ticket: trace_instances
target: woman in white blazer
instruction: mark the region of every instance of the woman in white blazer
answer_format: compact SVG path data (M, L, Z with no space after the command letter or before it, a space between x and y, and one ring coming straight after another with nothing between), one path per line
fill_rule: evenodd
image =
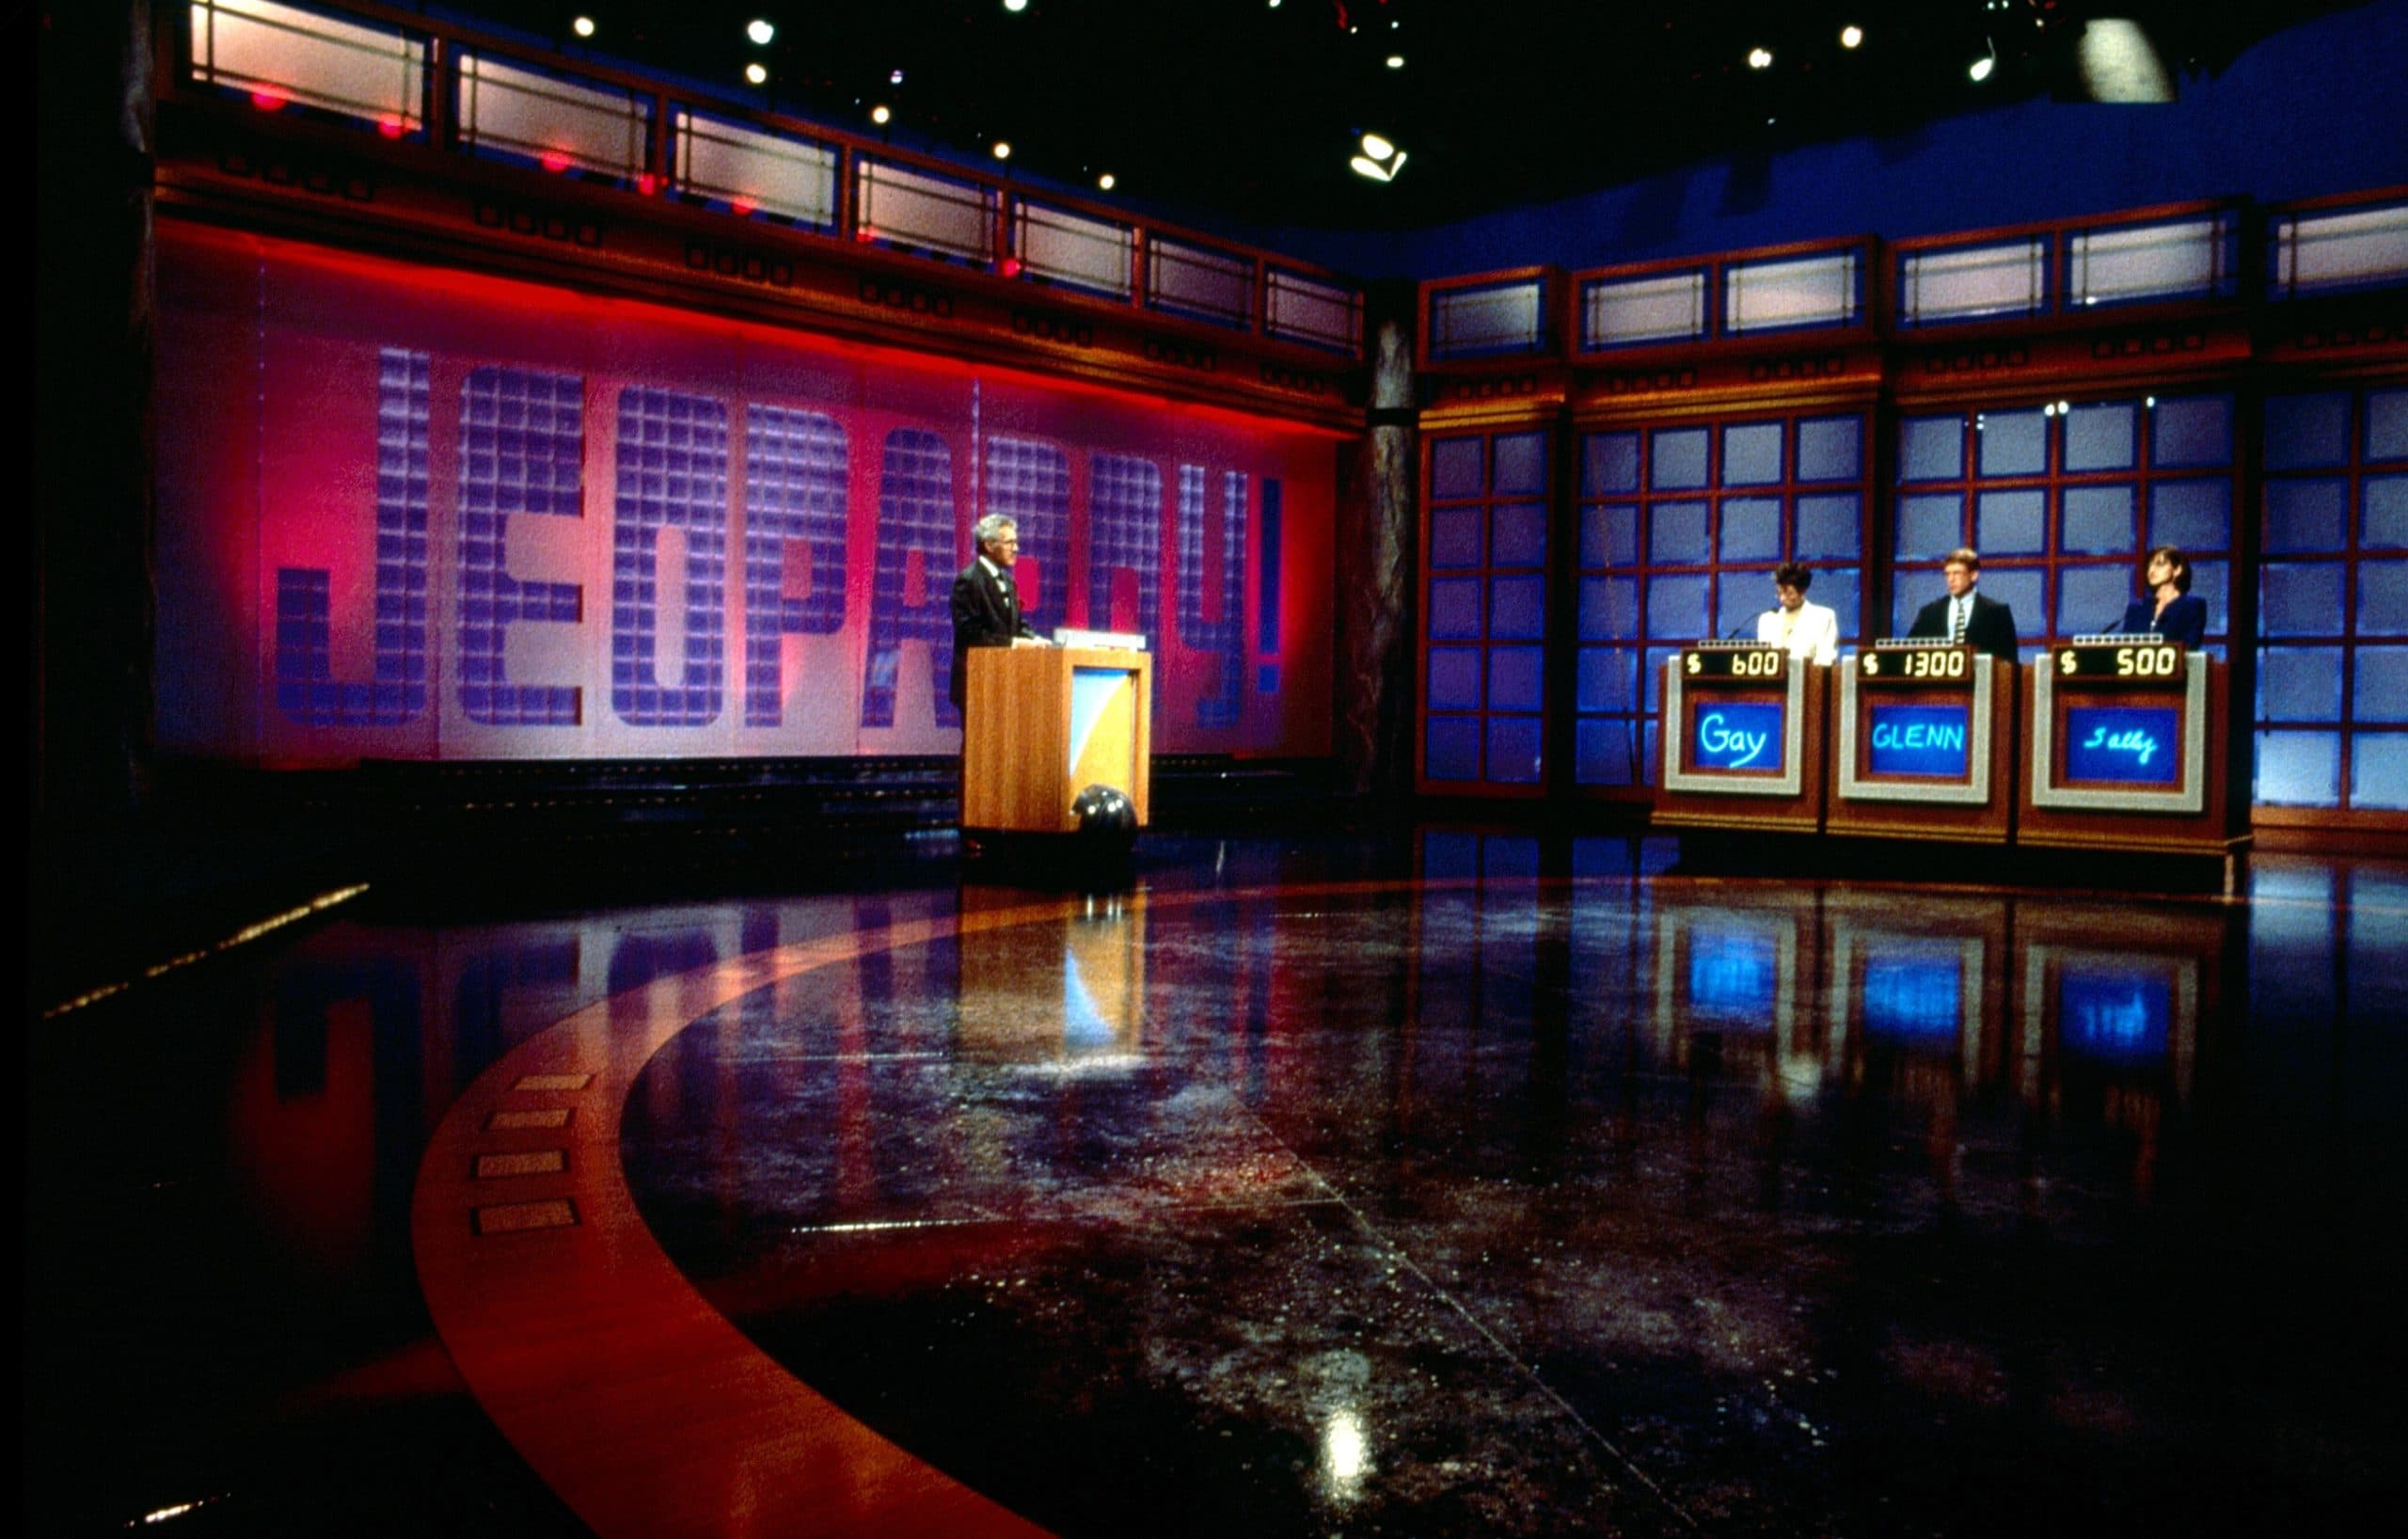
M1793 561L1776 566L1773 576L1779 606L1764 612L1757 621L1757 641L1769 644L1785 646L1793 658L1827 667L1835 661L1839 637L1835 612L1830 609L1807 601L1806 595L1814 579L1811 569Z

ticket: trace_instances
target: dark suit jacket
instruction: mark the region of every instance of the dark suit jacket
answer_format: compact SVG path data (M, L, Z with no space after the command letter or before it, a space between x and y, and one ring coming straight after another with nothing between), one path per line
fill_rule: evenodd
M949 601L954 638L948 695L958 709L966 706L966 652L974 646L1009 646L1015 637L1037 637L1022 618L1016 591L1006 573L1000 581L975 558L955 578Z
M2018 661L2018 632L2010 605L1986 597L1974 590L1965 640L1985 654L2009 663ZM1909 634L1910 638L1946 639L1949 632L1949 599L1944 596L1922 608Z
M2207 609L2203 598L2190 593L2178 595L2161 615L2157 614L2154 595L2135 600L2130 605L2118 628L2123 633L2136 635L2155 634L2195 649L2202 643L2207 623Z

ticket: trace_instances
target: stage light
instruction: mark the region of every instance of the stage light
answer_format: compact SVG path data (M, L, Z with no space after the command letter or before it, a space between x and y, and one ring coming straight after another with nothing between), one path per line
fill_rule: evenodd
M755 60L745 67L744 74L747 81L753 86L761 86L766 84L768 78L768 67Z
M1768 49L1759 46L1751 50L1747 56L1747 62L1751 69L1760 71L1769 68L1773 61L1773 55Z
M774 24L765 19L754 19L747 24L746 35L754 45L767 46L774 40L776 30Z
M1860 26L1851 24L1843 28L1840 34L1840 42L1845 49L1855 49L1862 43L1864 34Z
M2093 102L2132 103L2169 103L2177 100L2176 86L2161 54L2140 24L2130 19L2094 18L2087 21L2074 45L2077 67L2086 97Z
M869 116L874 124L884 125L890 121L892 116L890 108L882 103L872 108Z
M580 39L591 39L595 35L596 24L591 16L579 15L572 20L571 28L575 36Z
M1395 146L1389 141L1376 134L1367 132L1361 136L1360 145L1364 154L1373 159L1385 161L1395 153Z
M1025 10L1029 0L1003 0L1004 8L1007 12L1018 13Z
M1101 190L1109 192L1114 189L1117 183L1117 179L1111 172L1101 173L1098 180L1098 185Z
M1360 151L1351 158L1350 167L1358 174L1382 182L1391 182L1400 172L1406 159L1406 152L1376 133L1365 133L1360 139Z
M1402 55L1392 55L1387 56L1386 64L1388 69L1395 70L1400 70L1403 68L1406 61Z
M1998 65L1993 44L1990 51L1975 60L1969 66L1968 72L1970 79L1976 83L1986 82L1991 75Z
M889 78L890 85L900 86L904 83L904 71L898 68L891 71Z
M1008 141L999 140L993 145L991 152L994 158L1000 161L1008 159L1012 152L1012 148Z

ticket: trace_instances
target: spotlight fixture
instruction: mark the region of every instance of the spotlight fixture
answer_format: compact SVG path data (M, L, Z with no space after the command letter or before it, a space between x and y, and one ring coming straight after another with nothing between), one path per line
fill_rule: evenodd
M898 68L890 71L889 83L894 86L901 86L904 82L905 76L903 69Z
M1986 40L1986 51L1985 55L1972 62L1968 70L1969 78L1975 83L1986 82L1994 71L1998 63L1994 42Z
M1109 192L1114 189L1117 183L1117 179L1112 173L1106 172L1100 175L1098 179L1098 185L1101 190Z
M764 19L755 19L747 24L746 35L754 45L767 46L774 40L776 29L773 24Z
M998 139L994 144L991 151L993 157L1000 161L1008 159L1013 151L1009 141Z
M1406 158L1406 152L1378 134L1367 132L1360 136L1359 152L1351 157L1350 166L1357 174L1381 182L1391 182L1401 171Z
M1864 34L1862 28L1852 24L1844 27L1840 33L1839 40L1843 48L1854 50L1862 43Z
M873 106L869 115L873 123L883 126L891 120L892 113L888 106L882 103Z
M574 35L580 39L591 39L595 35L596 24L590 15L578 15L574 18L571 24L571 29Z
M1768 49L1759 46L1751 49L1747 56L1747 62L1751 69L1760 71L1769 68L1773 61L1773 55Z
M756 87L766 85L768 79L768 71L766 66L756 60L746 65L744 71L744 76L748 83Z
M1386 67L1391 70L1400 70L1403 68L1406 62L1404 56L1401 55L1389 55L1386 60Z
M1003 0L1004 8L1008 12L1017 14L1025 10L1029 0Z

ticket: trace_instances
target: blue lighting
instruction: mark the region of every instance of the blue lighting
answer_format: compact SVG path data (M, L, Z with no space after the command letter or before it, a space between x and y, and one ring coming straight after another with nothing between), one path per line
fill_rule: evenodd
M1764 930L1739 928L1709 929L1701 927L1690 930L1687 952L1688 1007L1693 1013L1717 1017L1720 1022L1768 1030L1774 1005L1778 967L1774 937Z
M2107 960L2063 969L2058 974L2057 988L2061 1045L2067 1053L2093 1060L2131 1064L2157 1061L2165 1054L2172 1007L2172 983L2162 967L2143 972Z
M2068 784L2105 782L2169 785L2178 783L2180 768L2178 745L2181 713L2175 707L2076 706L2067 709L2066 779Z
M1959 704L1952 706L1876 705L1870 707L1870 750L1867 770L1874 774L1962 781L1969 775L1971 706Z
M1861 993L1864 1032L1868 1039L1926 1043L1954 1041L1962 1023L1962 972L1956 956L1906 954L1869 958L1863 968Z
M1691 763L1698 770L1779 773L1782 769L1784 705L1737 703L1701 703L1695 711Z

